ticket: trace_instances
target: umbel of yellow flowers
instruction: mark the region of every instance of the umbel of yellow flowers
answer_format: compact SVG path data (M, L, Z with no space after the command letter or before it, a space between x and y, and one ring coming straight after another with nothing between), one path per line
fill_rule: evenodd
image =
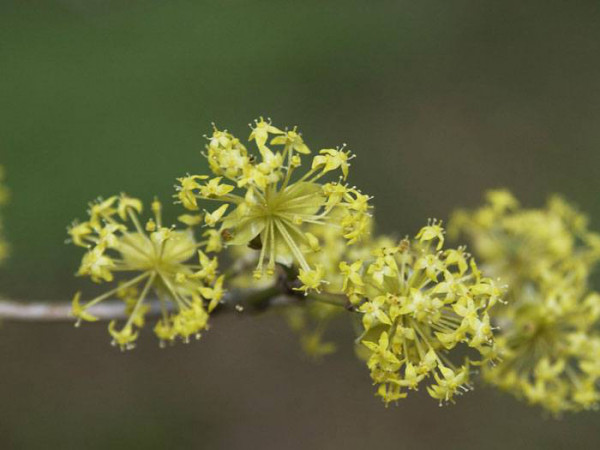
M2 217L0 214L0 265L5 260L8 255L8 245L4 238L4 234ZM9 194L7 189L4 185L4 168L0 165L0 209L7 203Z
M368 217L367 232L358 245L348 245L346 240L339 232L339 228L316 225L308 225L308 231L316 236L320 243L321 251L306 253L306 258L309 265L322 268L323 278L328 282L323 284L321 292L308 291L303 301L279 309L292 330L298 334L301 347L306 356L316 361L336 350L337 345L326 337L329 324L335 319L348 319L348 310L344 306L348 304L343 289L344 275L339 268L340 262L346 260L369 259L375 249L382 247L392 247L396 241L390 237L373 233L373 219ZM257 284L266 285L277 283L275 277L256 280L249 274L242 272L228 281L243 289L257 288ZM229 247L234 260L247 262L250 266L257 261L257 252L242 246Z
M299 333L301 347L308 356L318 359L322 356L335 351L335 344L324 339L327 328L328 322L348 312L339 306L339 298L345 298L343 290L345 276L339 267L341 261L354 261L360 259L369 259L376 248L394 246L394 240L386 236L373 234L373 221L370 217L367 224L367 233L358 245L347 245L346 241L334 227L323 227L314 225L308 228L321 242L322 251L312 253L307 255L307 261L312 265L321 267L327 282L323 287L323 301L311 301L311 297L319 294L309 292L307 296L307 302L285 311L288 322L292 329ZM328 303L327 299L336 300L336 295L338 300L338 305Z
M284 131L261 119L254 123L249 139L255 143L258 152L252 153L232 134L215 128L206 148L206 154L212 175L191 175L179 179L177 198L189 211L201 210L198 200L220 204L217 208L205 214L204 221L209 228L207 251L219 251L223 245L248 245L260 251L254 275L258 280L265 274L273 274L276 262L287 265L296 264L299 268L302 290L320 290L325 280L323 266L309 264L306 254L320 251L321 242L308 226L332 227L351 244L359 241L368 231L369 205L367 196L345 183L353 155L343 148L322 150L313 158L309 170L302 170L304 160L311 152L296 129ZM330 173L339 173L339 180L324 183L323 178Z
M407 390L416 390L421 384L428 383L427 392L441 402L453 401L455 396L470 389L470 372L473 365L480 365L494 355L494 341L488 310L501 298L502 290L492 279L482 277L474 262L462 247L443 250L444 231L440 223L432 221L411 240L403 239L398 246L379 248L370 264L360 260L349 263L341 263L340 268L345 278L344 291L362 314L363 334L357 339L367 350L367 364L374 383L378 385L377 393L387 404L407 396ZM460 346L471 350L461 362L455 350Z
M247 262L255 269L234 275L232 282L241 287L262 287L276 283L264 292L281 292L281 279L274 276L277 263L288 267L285 289L296 288L303 300L285 310L289 323L300 333L303 350L317 357L333 352L335 345L323 339L328 321L348 310L358 324L357 351L365 360L378 394L386 405L408 396L408 391L423 387L442 404L471 389L471 375L481 365L485 380L554 413L596 408L600 400L600 294L589 291L589 277L600 256L600 236L589 231L586 218L558 197L552 197L544 209L522 209L509 191L488 191L486 205L474 211L458 211L451 220L451 234L464 233L472 242L479 266L464 247L444 248L445 231L440 222L431 221L412 239L394 240L385 236L373 237L369 198L347 182L352 155L345 147L322 149L314 157L296 128L283 130L260 118L251 127L250 140L256 148L252 152L228 131L214 128L205 152L211 174L189 175L178 179L176 200L192 213L179 216L186 228L164 227L159 201L151 203L151 217L142 222L142 201L123 195L90 203L89 220L69 227L70 242L86 249L77 274L98 283L114 283L112 289L85 303L77 292L71 310L78 321L94 321L93 306L115 295L125 303L126 323L108 325L114 344L124 349L132 348L146 320L150 295L159 303L161 316L153 328L161 342L187 341L208 328L209 315L223 298L223 276L219 276L217 260L206 255L231 248L236 260ZM7 200L0 167L0 206ZM0 261L6 255L0 221ZM204 226L202 241L196 240L195 229Z
M124 349L132 349L138 336L138 330L145 325L145 316L149 307L145 302L152 291L160 303L162 316L153 330L162 343L175 341L178 337L187 342L191 336L200 337L201 331L207 329L209 314L217 305L223 294L223 277L217 275L217 260L208 258L199 248L200 244L195 240L192 227L182 230L164 227L162 222L161 205L156 199L151 206L153 215L143 224L139 216L142 211L142 201L121 194L90 204L88 221L73 224L68 230L71 242L86 249L77 275L90 277L93 282L115 282L115 275L129 274L129 278L119 283L112 289L84 304L80 303L80 292L73 299L72 313L79 321L96 321L89 308L115 295L124 301L128 318L123 326L119 327L113 320L108 326L114 344ZM184 222L190 222L189 218L183 217ZM200 258L198 263L193 262L196 257Z
M472 240L475 252L487 273L500 277L508 282L507 305L496 310L493 317L500 327L497 343L500 357L497 365L484 371L485 379L531 404L539 405L555 414L567 411L596 408L600 399L598 384L600 377L600 335L598 328L600 313L600 294L588 291L588 276L600 256L600 236L588 230L586 218L558 197L551 197L544 209L523 209L512 195L504 190L488 191L485 205L474 211L460 211L453 217L454 232L463 232Z

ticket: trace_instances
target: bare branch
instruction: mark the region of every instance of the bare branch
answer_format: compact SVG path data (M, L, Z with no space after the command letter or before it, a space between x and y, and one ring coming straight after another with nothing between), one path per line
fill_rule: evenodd
M333 294L312 294L305 296L294 288L294 283L288 281L289 274L282 269L277 280L272 286L261 289L234 290L226 293L218 306L210 315L234 311L256 313L273 308L295 304L309 300L339 306L350 311L355 310L345 296ZM18 301L0 298L0 320L28 322L50 322L73 321L77 320L71 315L71 303L62 301ZM115 320L127 318L124 302L120 300L115 299L104 301L89 308L87 312L101 320ZM150 306L147 317L159 317L161 313L161 305L159 299L148 299L145 304Z
M5 299L0 299L0 320L32 322L47 322L76 321L71 314L71 302L43 301L30 301L24 302ZM298 302L298 297L283 295L279 292L268 289L264 291L253 291L246 295L236 292L226 293L220 305L212 314L235 310L239 311L248 310L252 312L257 312L265 310L272 306L278 306L287 305ZM124 302L117 300L108 300L89 308L90 313L101 320L112 320L126 318ZM148 316L160 316L160 302L156 300L150 300L145 303L150 306Z
M75 319L71 314L71 302L35 301L21 302L9 300L0 300L0 319L12 321L31 321L35 322L40 321L44 322L63 321L75 321ZM90 312L95 316L102 320L122 319L126 317L124 305L123 301L109 300L90 308ZM159 307L157 300L151 303L152 312Z

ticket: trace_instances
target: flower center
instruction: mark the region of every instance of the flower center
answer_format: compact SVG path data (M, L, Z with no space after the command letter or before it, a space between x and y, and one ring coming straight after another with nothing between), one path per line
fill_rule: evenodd
M185 231L177 231L171 233L171 235L162 242L156 242L144 235L136 232L123 234L119 239L119 249L122 254L124 262L133 270L153 270L159 272L172 273L180 269L182 263L193 257L196 251L196 244L191 234Z

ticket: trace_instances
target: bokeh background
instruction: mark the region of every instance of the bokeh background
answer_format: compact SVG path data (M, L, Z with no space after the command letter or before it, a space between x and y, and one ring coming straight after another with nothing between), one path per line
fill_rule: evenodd
M277 125L299 125L308 144L315 149L345 143L360 156L353 163L352 182L374 196L380 231L411 234L429 217L445 218L457 207L476 206L486 188L507 186L527 205L540 205L549 193L560 192L590 214L593 226L600 230L600 3L596 1L347 1L138 0L3 0L0 4L0 163L5 165L13 197L5 216L14 255L0 273L1 291L10 298L64 300L85 284L72 278L81 251L64 245L66 224L84 215L88 200L122 191L149 199L155 194L169 198L175 177L204 168L201 151L212 121L243 137L248 133L247 123L260 115L271 116ZM341 351L317 365L302 358L295 338L278 316L267 314L257 317L218 317L201 343L161 351L147 332L134 352L122 354L110 346L104 325L91 325L75 331L70 325L3 323L0 329L0 449L235 449L239 448L332 449L431 449L527 449L600 448L600 414L584 413L556 421L482 385L454 406L440 408L422 392L386 410L374 396L365 367L353 357L350 328L342 321L333 330Z

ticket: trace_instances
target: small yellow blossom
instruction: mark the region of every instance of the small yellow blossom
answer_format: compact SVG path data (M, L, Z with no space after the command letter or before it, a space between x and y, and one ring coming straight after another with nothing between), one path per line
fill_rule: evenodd
M77 276L89 276L95 282L111 282L122 273L132 273L130 278L120 282L116 287L84 304L80 302L81 294L77 292L72 301L72 314L80 321L97 321L90 308L108 298L116 297L123 301L128 319L121 329L114 320L108 327L114 343L124 349L133 348L150 306L146 303L151 290L160 303L162 315L154 330L161 343L172 342L178 337L187 342L191 336L197 336L208 327L209 314L223 297L223 276L217 277L217 260L209 258L200 251L198 264L189 261L196 255L201 244L195 241L192 228L185 230L164 227L162 221L162 207L158 200L153 201L151 207L153 215L143 226L140 216L143 206L140 200L121 195L98 201L89 206L90 220L82 223L75 223L68 230L72 243L86 248Z
M347 178L349 170L349 160L353 157L341 149L325 149L320 151L320 154L313 159L312 170L321 168L324 173L335 170L341 169L344 180Z
M209 227L213 227L215 226L217 222L219 222L225 213L229 206L229 205L225 204L220 207L216 210L211 213L206 212L205 217L205 222Z
M109 329L109 333L113 338L113 343L123 349L129 349L133 347L134 343L137 340L139 332L134 331L132 324L128 324L120 330L116 329L116 321L110 321L108 329Z
M442 223L435 220L431 220L428 225L422 228L416 237L416 238L422 242L429 241L435 239L437 239L438 244L437 245L436 250L440 250L443 246L444 242L444 235L445 231L442 227Z
M285 134L274 137L271 142L272 145L284 145L284 151L294 151L300 154L310 154L311 152L307 145L304 142L301 136L298 132L295 126L294 129L286 132ZM274 134L278 134L276 131Z
M480 365L489 359L487 355L493 354L494 338L489 321L488 311L494 303L492 294L495 290L487 288L495 282L480 276L475 264L463 248L443 250L444 231L439 222L431 221L412 241L404 239L398 245L379 248L367 264L361 260L339 265L344 278L343 288L362 315L363 332L358 340L368 351L366 357L371 376L375 384L379 385L377 393L387 404L407 396L406 390L416 390L420 384L429 379L428 394L441 402L453 401L454 397L470 389L469 373L471 365ZM460 351L455 351L460 346L471 349L471 355L458 364Z
M72 301L72 315L78 319L91 322L99 319L88 312L87 312L81 307L80 302L81 293L77 292L74 297ZM78 320L77 324L78 326L80 322Z
M252 155L241 142L230 133L215 128L206 148L206 156L214 176L190 175L179 179L176 197L188 210L200 210L199 200L223 203L216 210L206 210L204 217L205 225L215 230L208 235L205 251L219 251L226 246L246 245L259 251L255 273L257 279L266 274L273 274L276 262L289 266L295 263L301 272L301 280L309 282L313 289L320 289L321 284L316 267L309 264L308 254L323 251L319 235L309 228L331 228L349 243L356 243L369 233L369 197L340 181L323 183L322 178L331 172L339 171L344 181L348 175L349 161L354 157L345 149L325 149L313 158L311 168L303 174L299 173L302 163L301 157L309 154L310 150L296 128L284 131L261 118L253 125L249 140L256 144L259 154ZM305 283L303 290L312 289Z
M223 297L224 292L223 288L224 276L220 275L216 280L212 287L205 287L201 289L201 293L204 298L210 300L208 307L208 313L212 312L217 306Z
M318 293L321 292L321 288L324 281L323 279L324 275L324 270L321 265L317 265L314 269L311 269L306 271L301 268L299 271L298 279L302 282L302 287L297 289L307 292L311 290Z

